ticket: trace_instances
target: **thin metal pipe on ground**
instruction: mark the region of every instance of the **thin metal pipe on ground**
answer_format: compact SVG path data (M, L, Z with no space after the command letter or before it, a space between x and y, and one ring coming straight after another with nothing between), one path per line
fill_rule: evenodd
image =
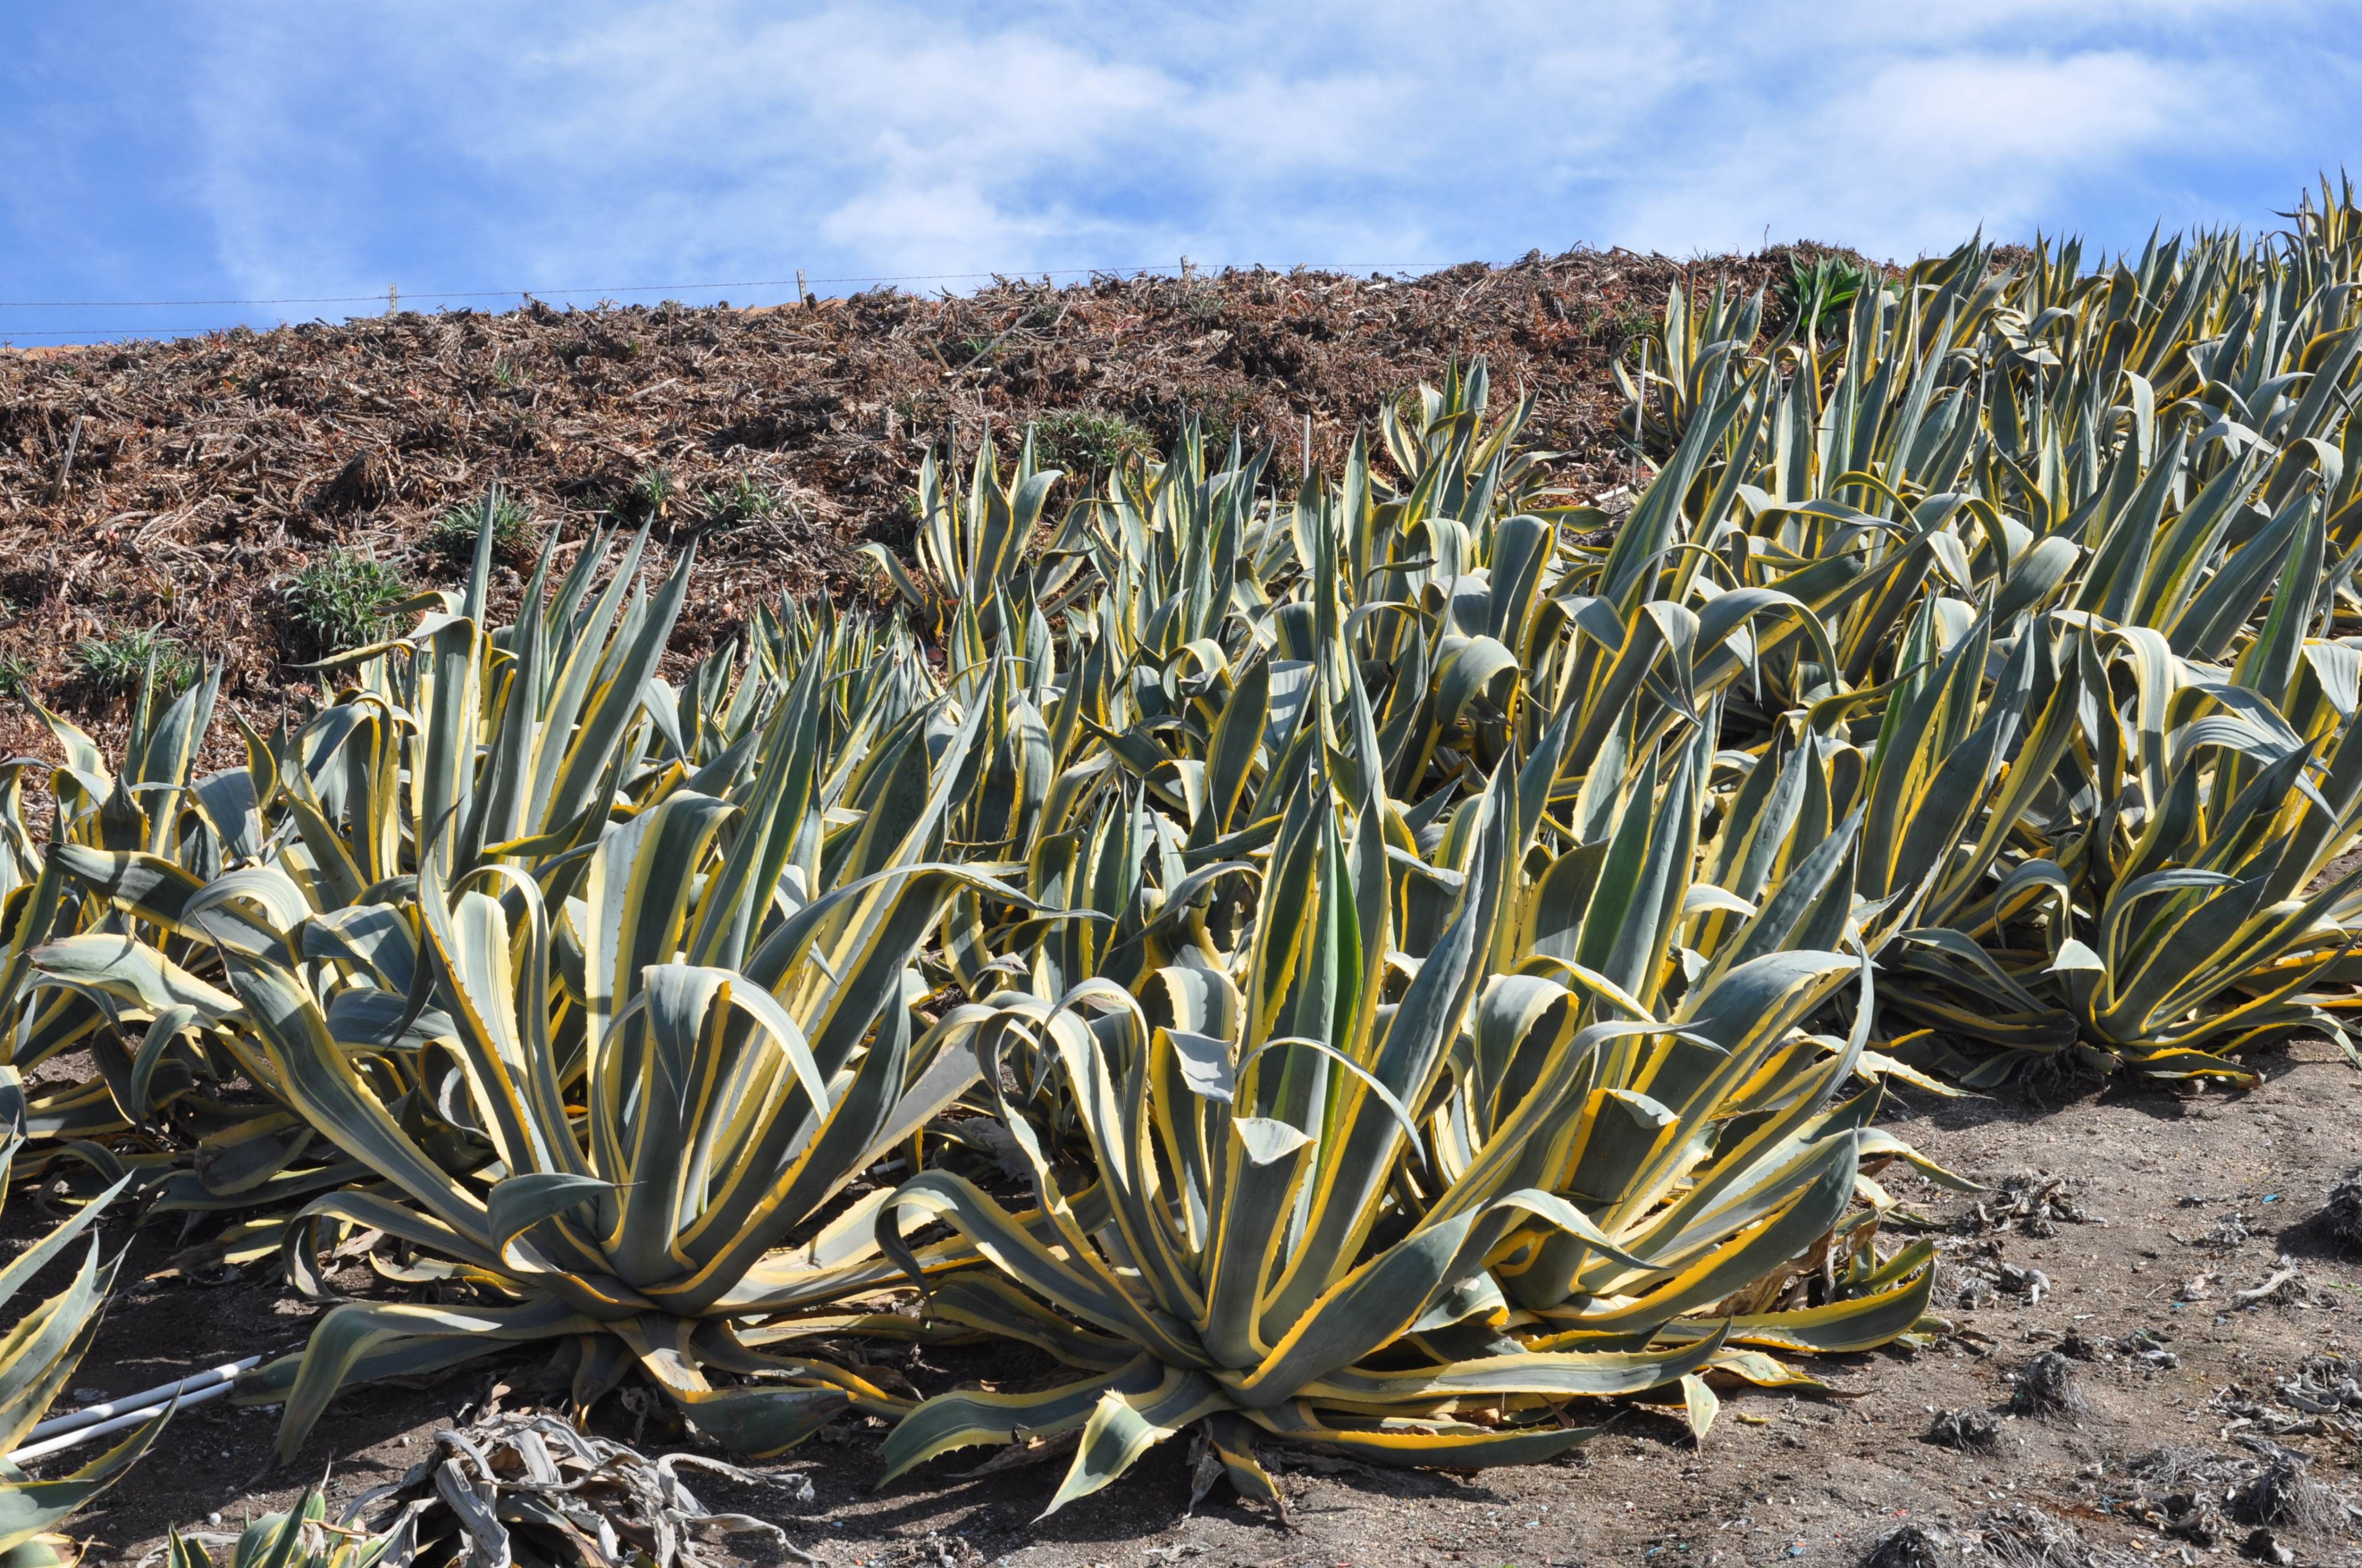
M37 1442L47 1438L166 1402L176 1393L186 1394L234 1378L238 1373L259 1364L263 1357L257 1355L204 1370L154 1387L45 1419L28 1431L28 1441Z
M20 1466L34 1460L149 1421L171 1409L201 1404L233 1392L237 1374L259 1364L262 1357L257 1356L209 1369L180 1380L54 1418L37 1425L28 1435L30 1441L5 1456L7 1463Z
M173 1408L173 1401L168 1400L21 1448L5 1456L9 1463L18 1465L149 1420ZM230 1393L234 1385L224 1381L193 1394L179 1397L178 1408L182 1409Z

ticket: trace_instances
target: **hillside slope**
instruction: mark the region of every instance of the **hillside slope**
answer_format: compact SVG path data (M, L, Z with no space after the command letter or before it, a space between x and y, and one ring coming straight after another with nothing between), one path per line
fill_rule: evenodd
M635 522L655 511L661 547L702 531L702 570L673 651L686 657L724 636L755 601L824 589L855 599L877 591L851 547L866 537L904 543L911 478L924 449L954 439L966 455L986 427L1007 447L1037 420L1064 466L1084 471L1128 447L1166 442L1183 409L1275 448L1283 482L1297 472L1308 413L1313 461L1332 466L1382 397L1482 353L1504 395L1524 387L1538 399L1532 438L1570 454L1569 482L1595 491L1621 482L1608 358L1650 324L1675 282L1758 283L1786 270L1785 253L1693 261L1581 250L1496 269L1474 263L1410 281L1264 271L1050 287L1012 281L970 296L927 298L887 292L766 310L658 307L412 315L147 344L0 356L0 676L105 734L122 701L77 668L82 641L150 627L227 663L225 697L263 723L309 680L287 663L308 653L289 624L281 591L291 572L338 546L372 554L416 586L453 581L460 566L433 545L436 520L498 481L524 502L535 525L579 540L602 518ZM35 737L13 702L1 738L19 752Z

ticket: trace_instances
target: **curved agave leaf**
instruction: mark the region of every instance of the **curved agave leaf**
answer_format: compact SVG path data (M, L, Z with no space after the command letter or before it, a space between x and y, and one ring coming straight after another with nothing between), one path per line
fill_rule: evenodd
M1333 792L1326 749L1301 754L1297 787L1260 879L1200 882L1198 896L1241 903L1231 946L1192 947L1133 992L1096 978L1053 1003L1007 993L959 1015L1050 1232L947 1171L912 1177L879 1210L877 1242L920 1280L924 1266L900 1237L913 1214L947 1223L1005 1283L947 1282L933 1309L961 1324L1038 1344L1092 1371L1036 1397L949 1395L919 1406L889 1445L893 1474L955 1447L1081 1428L1076 1456L1052 1509L1112 1482L1149 1447L1194 1422L1220 1420L1253 1488L1251 1423L1275 1435L1367 1431L1364 1445L1403 1463L1484 1463L1554 1452L1572 1441L1548 1416L1562 1403L1681 1386L1723 1353L1725 1330L1710 1315L1749 1293L1772 1299L1854 1203L1864 1099L1829 1108L1859 1061L1871 1020L1867 959L1790 945L1822 926L1779 897L1765 948L1661 1017L1631 988L1656 995L1684 926L1694 829L1646 835L1592 867L1603 926L1657 933L1609 961L1632 987L1551 959L1587 990L1494 965L1533 920L1519 905L1553 884L1523 878L1570 724L1531 759L1503 764L1437 845L1448 867L1384 848L1401 809L1374 790L1353 803ZM1779 1337L1783 1313L1755 1313L1760 1343L1882 1342L1916 1323L1933 1279L1925 1257ZM1066 1125L1088 1146L1107 1220L1092 1225L1068 1201L1048 1151ZM1860 985L1855 1038L1832 1055L1796 1031L1850 979ZM1686 754L1650 820L1692 821ZM1434 887L1442 903L1418 933L1398 920L1398 893ZM1008 1091L1032 1077L1054 1091L1046 1121ZM1451 1414L1479 1402L1504 1413L1511 1430L1470 1429ZM1651 1108L1655 1117L1567 1116L1568 1106ZM1348 674L1346 701L1364 736L1374 723ZM1853 932L1841 880L1833 935ZM1827 903L1827 871L1806 868L1814 898ZM1412 962L1396 991L1391 955Z
M94 1341L121 1257L102 1260L99 1237L92 1233L82 1261L60 1293L32 1306L0 1338L0 1451L14 1451L44 1418ZM29 1478L12 1466L0 1478L0 1553L10 1553L51 1535L72 1513L115 1484L148 1450L172 1413L169 1410L136 1427L105 1452L66 1475L42 1480ZM129 1181L127 1176L0 1268L0 1310L4 1310L49 1266L61 1261ZM0 1066L0 1187L4 1187L24 1141L28 1105L21 1077L13 1066Z

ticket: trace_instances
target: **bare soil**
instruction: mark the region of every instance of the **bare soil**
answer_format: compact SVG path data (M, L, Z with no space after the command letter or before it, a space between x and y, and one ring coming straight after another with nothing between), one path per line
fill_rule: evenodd
M1987 1099L1892 1099L1883 1123L1930 1156L1992 1189L1967 1198L1911 1177L1887 1181L1901 1208L1926 1217L1944 1251L1937 1301L1957 1330L1933 1349L1822 1360L1827 1397L1726 1391L1723 1414L1701 1448L1669 1413L1602 1408L1607 1430L1565 1463L1463 1475L1383 1472L1279 1450L1292 1524L1217 1493L1190 1511L1187 1441L1170 1442L1109 1490L1038 1520L1064 1460L963 1478L987 1453L954 1454L879 1492L878 1428L833 1431L769 1468L809 1475L816 1502L783 1507L776 1495L698 1482L708 1499L781 1520L800 1545L844 1568L1003 1562L1054 1568L1102 1564L1444 1565L1855 1563L1881 1533L1904 1522L1970 1538L1995 1517L2072 1529L2093 1562L2235 1561L2253 1529L2233 1517L2204 1545L2167 1533L2178 1472L2235 1476L2282 1449L2331 1492L2362 1497L2362 1411L2303 1409L2362 1359L2362 1263L2313 1224L2330 1186L2362 1160L2362 1078L2326 1044L2303 1043L2263 1059L2264 1085L2245 1096L2181 1096L2129 1082L2063 1083ZM339 1496L392 1478L425 1454L432 1432L526 1369L523 1361L466 1369L426 1387L359 1389L338 1401L292 1468L269 1471L275 1412L206 1405L182 1417L141 1470L78 1519L98 1560L134 1562L157 1550L165 1530L278 1507L326 1473ZM310 1314L269 1279L208 1285L176 1274L122 1289L75 1389L118 1394L303 1334ZM2074 1409L2050 1416L2013 1414L2017 1376L2042 1353L2065 1349ZM1005 1353L933 1350L906 1369L929 1392L1010 1365ZM1938 1414L1987 1412L1999 1427L1993 1453L1964 1453L1927 1439ZM2362 1562L2354 1537L2279 1527L2274 1540L2301 1563ZM2064 1179L2012 1219L2004 1184L2031 1176ZM141 1232L128 1271L159 1267L177 1238ZM2241 1306L2237 1294L2271 1279L2283 1259L2298 1272L2271 1299ZM611 1400L600 1418L613 1436L633 1437L632 1418ZM660 1422L638 1441L665 1447Z

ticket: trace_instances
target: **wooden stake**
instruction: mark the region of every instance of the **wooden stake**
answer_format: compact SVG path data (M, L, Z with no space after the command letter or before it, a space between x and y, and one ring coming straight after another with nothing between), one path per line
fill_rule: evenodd
M77 414L71 432L60 469L52 486L52 499L61 499L66 495L84 425L85 415Z

